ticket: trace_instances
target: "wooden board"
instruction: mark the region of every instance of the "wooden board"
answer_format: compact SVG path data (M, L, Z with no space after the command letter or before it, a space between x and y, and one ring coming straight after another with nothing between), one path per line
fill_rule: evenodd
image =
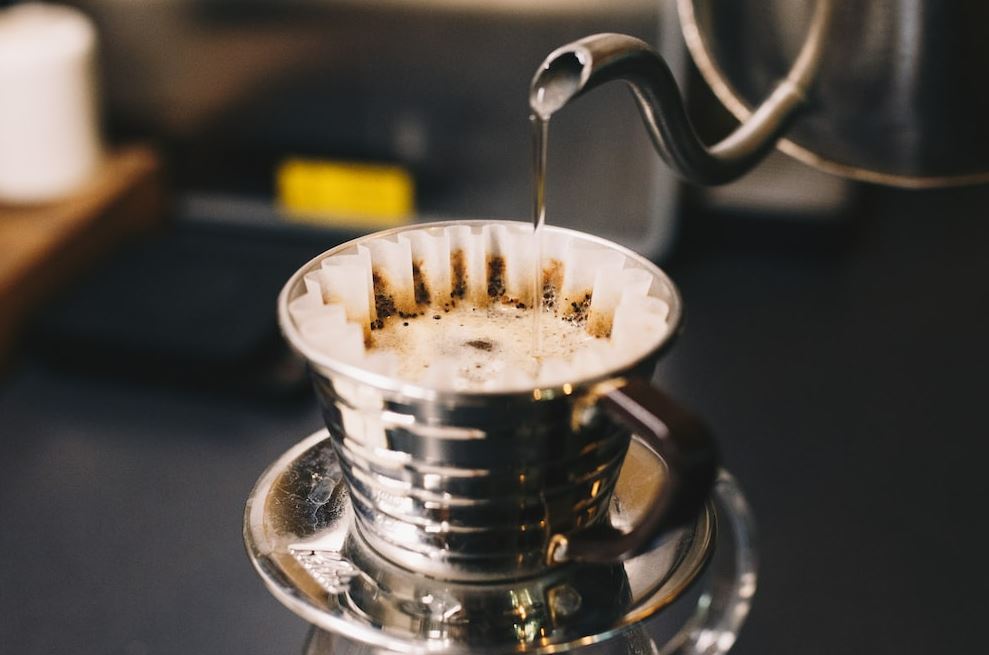
M131 147L111 153L96 179L85 188L65 200L45 205L21 206L0 205L0 371L9 360L21 329L31 314L56 292L130 236L147 230L164 220L165 194L158 157L150 148Z

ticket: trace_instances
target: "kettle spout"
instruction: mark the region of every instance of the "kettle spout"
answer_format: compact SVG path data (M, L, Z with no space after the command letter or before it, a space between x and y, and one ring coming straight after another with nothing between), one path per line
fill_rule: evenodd
M592 69L588 53L582 45L583 41L596 38L591 36L563 47L551 53L537 72L530 86L530 108L534 114L543 120L548 121L550 116L588 89L587 83L591 76Z
M700 184L722 184L737 178L752 168L772 149L791 119L805 102L806 90L812 82L819 63L822 38L830 12L830 0L819 0L814 21L803 48L789 74L751 116L730 135L710 148L699 139L685 110L684 103L672 74L662 57L643 41L627 35L609 33L592 35L573 42L552 52L538 69L530 86L530 107L534 115L545 121L577 97L606 82L621 79L629 85L648 131L659 154L670 167L685 180Z

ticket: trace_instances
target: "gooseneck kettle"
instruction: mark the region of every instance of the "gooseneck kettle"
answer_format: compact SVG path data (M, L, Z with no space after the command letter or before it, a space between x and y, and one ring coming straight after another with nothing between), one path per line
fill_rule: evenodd
M684 179L701 184L721 184L743 175L774 147L821 170L852 178L903 187L924 187L989 182L989 88L983 75L989 62L989 3L979 0L767 0L677 0L684 39L699 70L722 103L741 121L740 127L716 145L704 145L694 132L672 74L660 56L641 40L618 34L597 34L555 49L538 69L531 86L530 105L544 120L584 92L618 78L629 84L657 150L669 166Z

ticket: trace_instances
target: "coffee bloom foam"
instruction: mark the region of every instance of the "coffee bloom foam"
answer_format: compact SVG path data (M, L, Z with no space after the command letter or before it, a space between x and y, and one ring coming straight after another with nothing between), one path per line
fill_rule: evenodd
M304 275L305 291L289 302L290 315L307 345L331 359L391 377L442 390L514 391L541 386L556 386L594 377L635 361L657 346L668 333L669 304L658 296L651 273L619 251L554 232L544 233L541 250L541 293L544 299L543 321L565 321L585 331L590 337L568 356L553 355L542 358L530 368L511 366L480 382L466 382L457 372L460 364L455 357L437 354L425 375L412 377L401 364L404 355L392 348L375 348L375 333L396 321L407 322L463 307L490 308L501 305L524 310L534 307L533 274L537 259L532 230L527 225L489 224L481 226L458 225L407 230L394 235L368 239L322 260L319 268Z

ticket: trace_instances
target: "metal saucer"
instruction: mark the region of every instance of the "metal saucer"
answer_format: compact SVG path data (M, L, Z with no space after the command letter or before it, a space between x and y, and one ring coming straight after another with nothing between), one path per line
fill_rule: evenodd
M638 626L681 597L703 571L713 551L717 518L710 502L692 526L674 532L650 550L625 562L605 565L568 565L533 578L499 583L465 583L436 580L395 566L369 549L355 529L348 492L325 429L301 441L279 458L260 478L248 500L245 512L244 538L251 561L272 594L289 609L318 628L370 646L404 653L489 653L498 652L557 653L612 639ZM617 526L631 525L653 497L665 474L665 463L639 440L633 439L610 507L611 521Z

